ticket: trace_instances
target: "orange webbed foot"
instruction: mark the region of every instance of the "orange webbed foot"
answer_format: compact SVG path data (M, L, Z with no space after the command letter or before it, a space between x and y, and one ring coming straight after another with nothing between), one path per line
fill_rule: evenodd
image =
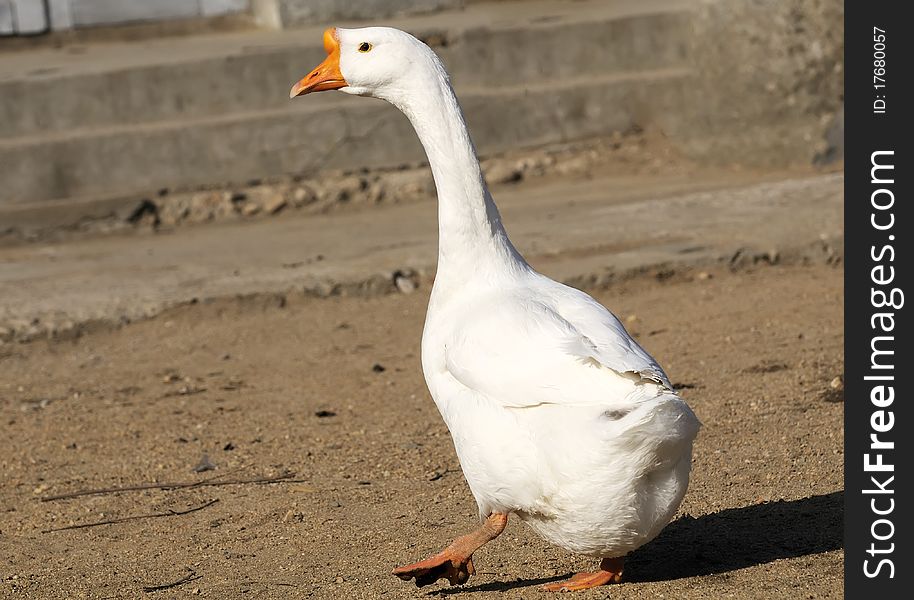
M579 573L567 580L545 585L543 588L545 591L560 592L579 591L613 583L617 583L621 581L623 566L623 558L613 558L611 559L604 559L601 563L599 571Z
M471 575L476 574L472 559L472 555L465 558L449 552L445 551L434 556L419 562L394 569L393 574L407 582L414 577L417 588L432 584L441 579L447 579L451 585L457 585L465 583Z
M432 584L441 579L446 579L453 585L464 584L475 571L472 558L473 553L485 544L498 536L506 527L508 519L507 513L492 513L487 518L483 525L475 531L457 539L443 551L428 559L395 569L392 573L407 582L414 577L417 588Z

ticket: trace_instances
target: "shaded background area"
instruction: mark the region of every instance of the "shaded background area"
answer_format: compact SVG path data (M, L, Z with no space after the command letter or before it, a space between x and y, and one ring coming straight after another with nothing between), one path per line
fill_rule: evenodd
M253 183L272 183L253 192L270 198L253 202L247 211L268 211L279 204L302 206L312 202L310 188L291 183L318 179L325 171L391 170L425 161L408 121L379 102L327 94L289 102L287 88L323 57L320 32L327 24L393 24L417 34L439 52L451 73L481 155L486 158L523 148L654 132L682 156L706 164L776 167L831 163L842 158L843 4L837 1L635 0L435 0L326 2L313 0L162 0L152 1L62 0L48 3L47 35L0 37L0 218L6 237L104 219L108 227L123 223L147 202L164 212L177 203L206 204L205 200L170 198L178 192L217 188L238 191ZM384 186L371 200L396 198L425 181L411 178ZM32 13L15 7L42 3L3 0L5 23ZM210 210L208 215L245 213L243 201Z

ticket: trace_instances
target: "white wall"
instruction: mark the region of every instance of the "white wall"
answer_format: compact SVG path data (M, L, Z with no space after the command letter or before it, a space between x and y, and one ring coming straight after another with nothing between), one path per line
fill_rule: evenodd
M48 30L63 30L75 28L136 22L145 22L198 17L209 17L250 10L250 0L46 0L0 0L0 35L13 35L27 33L38 33Z
M43 0L0 0L0 35L29 34L39 33L44 31L48 28L47 17Z

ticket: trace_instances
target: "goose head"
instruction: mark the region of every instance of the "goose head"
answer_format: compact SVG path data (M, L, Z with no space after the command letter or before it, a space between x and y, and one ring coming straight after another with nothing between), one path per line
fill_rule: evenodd
M432 50L422 42L408 33L388 27L371 27L355 29L347 29L331 27L324 32L323 43L328 57L290 89L290 98L318 91L337 90L349 94L379 98L397 104L397 100L426 88L430 78L447 77L439 60Z

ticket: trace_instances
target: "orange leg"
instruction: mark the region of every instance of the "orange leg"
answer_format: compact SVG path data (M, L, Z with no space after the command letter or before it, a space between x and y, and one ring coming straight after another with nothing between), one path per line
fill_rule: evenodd
M475 571L471 555L483 545L500 535L507 525L508 515L503 513L492 513L481 527L475 531L459 538L441 552L425 560L395 569L392 573L407 582L414 577L417 587L433 584L439 579L446 578L453 585L465 583Z
M557 591L562 592L584 590L612 583L617 583L621 580L624 558L620 557L617 558L607 558L602 560L599 571L591 572L578 573L568 580L545 585L543 589L547 591Z

